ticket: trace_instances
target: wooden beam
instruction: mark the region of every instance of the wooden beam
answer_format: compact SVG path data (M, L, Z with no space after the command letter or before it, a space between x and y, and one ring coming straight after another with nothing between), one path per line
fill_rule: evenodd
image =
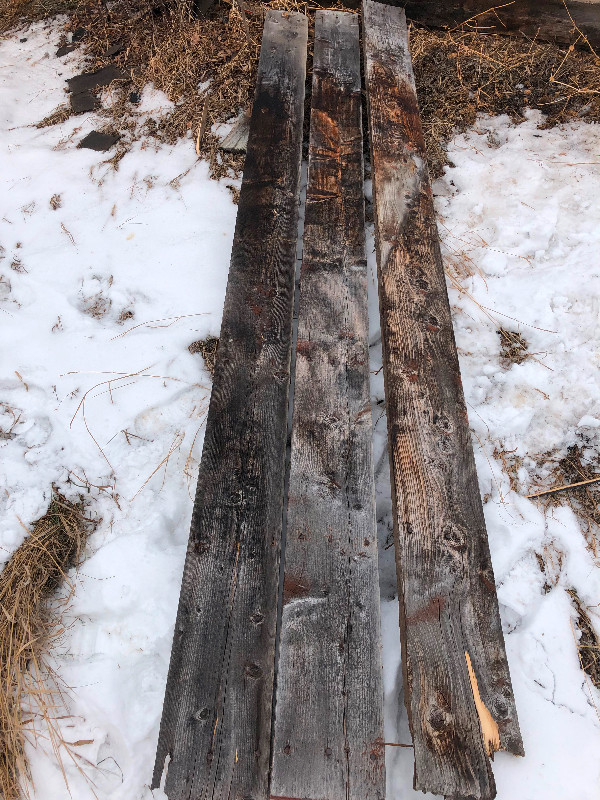
M600 2L596 0L568 0L566 6L562 0L501 0L497 3L485 0L396 0L395 4L403 6L409 19L430 27L453 28L468 21L467 28L477 28L481 31L501 34L516 33L538 40L552 42L564 46L575 42L578 47L588 49L584 39L579 38L574 23L594 48L600 47Z
M466 23L466 30L478 29L482 33L511 34L554 43L562 46L574 43L577 48L590 50L584 39L580 37L575 25L594 48L600 47L600 0L567 0L568 12L563 0L485 0L389 0L389 5L404 7L408 19L430 28L451 29ZM343 0L348 8L358 8L361 0ZM319 0L319 5L325 5L325 0Z
M415 749L415 788L450 797L494 798L495 786L487 750L494 750L494 724L498 727L500 748L522 755L523 750L501 626L493 574L437 232L403 10L366 0L363 6L366 81L369 110L381 324L393 499L405 698Z
M307 39L307 18L302 14L269 10L266 16L247 156L241 190L219 346L176 625L152 786L160 784L166 757L170 756L165 791L170 800L249 798L264 800L268 794L275 641L287 423Z
M275 717L274 758L271 797L340 800L380 800L385 796L380 625L369 375L367 289L365 248L359 27L357 15L334 11L321 11L316 18L308 182L301 281L283 603Z

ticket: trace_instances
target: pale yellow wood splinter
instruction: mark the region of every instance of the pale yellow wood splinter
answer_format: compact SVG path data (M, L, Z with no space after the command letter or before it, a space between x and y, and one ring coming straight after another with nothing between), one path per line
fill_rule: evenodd
M483 740L486 751L489 756L500 749L500 741L498 725L491 715L481 698L476 677L469 654L465 650L465 656L475 704L479 717Z

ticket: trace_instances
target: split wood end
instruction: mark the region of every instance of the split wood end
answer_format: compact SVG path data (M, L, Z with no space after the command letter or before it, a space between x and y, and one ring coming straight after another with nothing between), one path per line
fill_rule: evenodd
M498 726L487 708L481 698L475 673L470 658L469 653L465 651L465 657L476 709L479 717L484 746L489 757L493 757L493 753L500 750L500 739Z

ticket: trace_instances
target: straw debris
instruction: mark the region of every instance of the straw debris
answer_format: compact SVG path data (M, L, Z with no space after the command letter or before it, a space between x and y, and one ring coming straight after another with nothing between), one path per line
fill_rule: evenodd
M573 601L577 614L576 626L580 634L580 637L577 645L581 668L586 672L594 686L600 690L600 639L593 626L589 615L575 589L566 590Z
M46 514L34 524L33 530L9 560L0 576L0 723L0 796L5 800L15 800L27 793L28 771L25 754L25 743L36 739L36 724L45 719L48 734L55 752L63 744L53 713L58 691L56 679L45 666L45 656L55 639L63 633L60 623L55 620L49 605L70 567L78 563L91 528L82 506L71 503L58 493L54 493Z
M188 349L191 354L199 353L203 359L207 370L210 374L214 378L214 374L217 352L219 344L219 339L215 337L210 336L204 339L196 341L190 344Z
M514 483L511 476L511 488L539 503L544 511L561 506L568 506L578 519L589 550L596 561L600 560L600 482L584 483L600 477L600 456L597 443L580 436L576 442L567 448L566 454L546 453L528 456L528 460L534 464L536 473L543 476L538 483L531 483L524 487L518 479L518 469L522 463L521 459L510 453L496 450L493 454L502 460L504 470L509 476L514 475ZM565 490L535 496L535 492L559 487Z
M123 136L119 145L124 151L138 138L169 142L187 137L199 156L208 160L213 178L238 176L243 166L244 155L223 152L213 126L232 120L252 103L264 17L269 8L306 13L312 31L317 6L298 0L272 0L268 2L217 1L204 15L194 15L193 0L116 0L110 3L93 3L88 0L8 0L0 17L0 31L6 30L24 16L32 19L67 11L70 15L61 44L68 44L71 33L84 30L83 46L90 62L86 69L94 70L114 63L129 77L110 88L110 101L98 113ZM474 125L478 113L507 114L516 122L523 120L527 109L539 109L547 116L541 127L550 127L573 119L600 122L600 58L590 49L563 48L517 35L505 36L464 26L445 32L411 26L411 51L431 173L439 177L448 163L446 144L457 131L463 131ZM141 121L137 106L142 89L149 83L166 94L174 104L173 109ZM60 109L38 124L47 125L62 121L69 109ZM311 55L309 51L307 91L310 103ZM586 46L580 34L574 32L574 44ZM344 9L343 3L335 2L330 7Z
M506 366L523 363L529 356L528 348L529 346L527 341L520 332L511 331L501 327L497 332L500 337L500 356L502 363Z
M506 114L516 123L523 120L528 109L538 109L547 116L540 128L548 128L576 119L592 122L600 122L600 58L589 49L563 48L517 35L507 36L459 28L448 32L433 31L423 28L411 27L411 48L416 84L432 177L439 177L448 163L445 145L455 133L464 131L475 125L477 114L501 115Z

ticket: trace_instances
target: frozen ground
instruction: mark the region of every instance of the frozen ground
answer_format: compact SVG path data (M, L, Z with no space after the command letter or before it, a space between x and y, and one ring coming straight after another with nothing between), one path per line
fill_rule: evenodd
M0 43L0 322L2 334L0 380L2 560L22 542L26 528L45 511L52 483L73 498L83 491L101 522L91 541L65 621L70 626L52 660L68 688L63 733L79 755L79 767L65 762L72 796L80 800L150 800L148 784L153 761L210 383L199 356L188 353L188 344L209 334L218 335L236 209L225 185L213 182L188 141L173 147L134 146L115 173L100 154L75 148L78 141L99 122L91 113L42 130L33 126L65 100L64 80L81 70L80 55L55 58L60 23L36 25ZM541 132L535 113L518 128L504 118L479 121L477 129L451 142L452 167L434 187L448 268L464 291L451 288L451 300L509 656L527 756L521 760L499 753L494 766L500 800L592 800L600 784L600 698L578 666L573 608L566 589L574 586L599 626L600 571L588 552L579 522L567 507L546 515L522 494L544 477L540 455L579 443L597 452L600 434L599 329L600 293L600 139L597 127L582 124ZM381 374L374 376L375 458L377 462L388 741L409 742L405 717L398 711L399 644L391 548L385 549L390 519ZM56 758L42 738L30 749L36 800L62 800L69 796ZM411 752L400 748L388 748L388 797L392 800L411 797ZM534 357L510 366L500 360L499 326L522 333ZM518 493L512 490L494 450L522 457ZM379 368L376 301L373 291L372 370ZM146 89L142 107L149 117L167 101ZM548 563L543 575L536 553Z

